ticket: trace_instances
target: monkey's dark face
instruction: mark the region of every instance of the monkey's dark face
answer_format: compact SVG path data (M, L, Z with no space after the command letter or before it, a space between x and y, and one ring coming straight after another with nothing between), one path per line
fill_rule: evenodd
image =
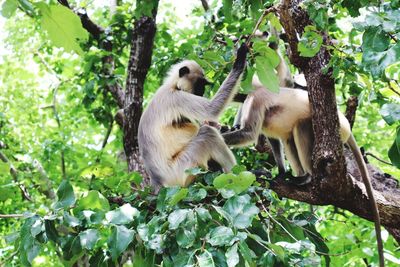
M199 96L203 96L205 91L205 86L211 84L204 76L203 70L202 69L194 70L190 70L187 66L183 67L179 70L179 77L183 79L181 83L180 81L180 85L188 84L185 86L180 86L183 88L178 88L194 94Z
M200 96L203 96L205 91L205 86L211 84L208 80L203 77L199 77L195 82L193 86L193 94Z

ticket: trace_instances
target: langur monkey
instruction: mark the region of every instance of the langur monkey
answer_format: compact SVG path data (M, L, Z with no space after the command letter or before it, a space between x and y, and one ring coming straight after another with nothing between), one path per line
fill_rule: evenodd
M249 94L245 100L241 109L240 120L240 128L234 131L223 133L222 135L226 143L230 146L244 146L248 144L256 142L258 135L263 134L268 137L279 172L279 178L287 175L284 163L284 159L281 142L283 144L285 154L295 174L302 182L296 184L301 184L310 181L312 173L312 163L311 159L314 142L314 137L312 128L310 104L307 91L285 87L281 87L278 93L271 92L263 86L256 75L254 74L252 84L254 91ZM380 218L371 183L367 168L359 148L351 131L350 124L344 115L338 111L340 130L340 137L343 143L347 144L354 155L369 197L374 217L376 235L378 246L378 250L380 257L380 266L384 266L383 251L383 247L380 230Z
M217 129L207 124L199 126L198 122L209 121L217 121L220 114L236 93L243 72L246 64L247 47L244 43L237 52L237 57L234 63L233 68L215 95L211 100L203 97L204 87L208 83L204 76L204 70L194 61L185 60L172 67L163 85L159 88L143 114L139 123L138 140L140 152L146 169L154 186L186 186L191 183L194 177L184 172L187 169L199 166L207 168L209 160L215 160L222 168L227 173L236 163L235 157L224 141L221 135Z

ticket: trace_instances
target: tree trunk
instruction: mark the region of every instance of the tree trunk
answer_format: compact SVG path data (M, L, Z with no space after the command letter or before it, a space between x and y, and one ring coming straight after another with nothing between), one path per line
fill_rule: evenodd
M143 94L144 84L151 62L154 37L156 32L155 12L153 12L154 17L143 16L134 22L134 26L131 47L130 56L128 66L128 73L126 83L124 117L123 127L124 137L124 148L127 159L128 167L128 172L136 171L140 172L143 176L146 176L145 170L140 157L138 146L138 128L140 119L142 112ZM149 182L144 181L146 185Z
M297 51L298 37L302 35L306 26L312 24L305 10L301 8L301 0L284 0L278 9L278 15L288 37L289 47L289 60L306 75L312 114L313 130L315 137L315 143L313 153L313 182L306 186L298 187L290 184L283 180L276 180L271 183L271 188L281 196L317 205L333 205L350 211L359 216L372 221L373 217L370 203L355 160L351 152L346 149L343 155L343 148L339 135L339 126L333 77L330 69L326 72L321 71L328 65L330 58L329 52L323 45L317 55L311 58L301 57ZM400 238L400 192L397 180L368 164L368 169L371 177L375 195L383 226L387 228L398 242ZM329 45L330 41L328 35L323 35L324 44ZM353 122L355 114L355 110L352 114L347 114ZM347 168L344 159L345 154L347 161Z

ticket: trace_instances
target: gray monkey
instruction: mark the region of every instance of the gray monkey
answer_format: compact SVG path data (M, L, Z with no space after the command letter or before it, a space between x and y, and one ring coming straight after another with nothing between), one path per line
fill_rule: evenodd
M243 72L246 64L247 47L244 43L237 51L237 57L234 63L233 68L215 95L211 100L203 97L205 87L208 83L204 76L204 71L195 61L185 60L173 66L163 84L157 91L141 118L139 125L138 140L140 152L146 169L151 178L152 183L156 186L172 186L176 185L185 186L191 183L194 177L186 173L186 169L199 166L208 168L207 162L211 159L215 161L221 166L223 171L228 172L236 163L234 156L228 147L217 129L207 124L199 125L199 122L208 121L217 121L220 114L236 93Z

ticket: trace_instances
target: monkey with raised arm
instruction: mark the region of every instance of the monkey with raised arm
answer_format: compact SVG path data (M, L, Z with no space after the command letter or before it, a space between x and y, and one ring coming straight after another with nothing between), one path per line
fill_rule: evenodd
M150 176L152 183L157 186L172 186L176 185L187 186L194 178L184 170L199 166L207 168L209 159L215 160L222 168L227 173L236 163L234 156L228 147L217 129L207 124L199 125L199 122L210 121L217 121L220 114L236 93L243 72L246 64L247 47L244 43L239 49L232 70L215 95L211 100L203 97L205 86L208 82L201 67L194 61L185 60L172 67L164 83L157 91L141 118L139 125L138 142L141 155L147 172Z

